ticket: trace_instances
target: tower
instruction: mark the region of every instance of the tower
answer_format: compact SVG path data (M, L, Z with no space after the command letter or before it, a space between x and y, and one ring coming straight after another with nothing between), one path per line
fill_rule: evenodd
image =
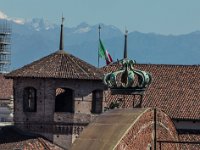
M64 43L63 39L64 35L64 24L63 26L64 17L62 19L59 50L30 64L9 73L5 76L12 79L14 83L13 88L15 89L14 96L14 122L15 126L25 132L29 132L41 135L45 137L49 140L63 148L68 149L82 131L92 120L96 116L103 112L104 99L103 92L105 87L102 81L102 73L99 69L64 51Z
M7 21L1 21L0 24L0 73L5 73L9 72L9 68L11 63L11 28L10 23L9 25Z

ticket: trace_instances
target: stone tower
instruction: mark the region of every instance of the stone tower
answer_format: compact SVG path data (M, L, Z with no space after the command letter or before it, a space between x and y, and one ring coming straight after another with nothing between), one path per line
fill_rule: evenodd
M15 107L14 114L14 118L15 126L26 132L30 132L42 135L54 143L66 149L70 147L73 142L83 129L84 127L88 125L92 118L103 111L103 105L104 99L103 92L104 86L102 82L102 73L95 67L72 55L64 51L64 47L63 38L64 34L63 23L63 19L62 19L59 50L43 58L14 71L8 74L7 77L13 79L14 85L14 103Z

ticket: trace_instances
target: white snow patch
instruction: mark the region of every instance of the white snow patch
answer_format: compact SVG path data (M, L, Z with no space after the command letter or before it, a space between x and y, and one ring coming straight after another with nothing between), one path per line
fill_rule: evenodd
M4 13L1 11L0 12L0 19L4 19L9 21L13 21L15 23L20 24L24 24L25 23L24 19L17 18L13 18L9 17Z
M8 19L8 16L4 13L1 11L0 12L0 19Z
M85 33L90 31L92 29L90 27L86 27L84 28L79 28L79 29L74 31L74 33Z
M12 21L18 24L22 24L22 26L25 22L24 19L13 19Z

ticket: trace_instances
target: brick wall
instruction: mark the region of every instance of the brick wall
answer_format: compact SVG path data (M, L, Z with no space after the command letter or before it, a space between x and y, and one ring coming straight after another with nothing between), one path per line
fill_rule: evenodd
M9 100L10 100L10 99L13 94L13 90L12 85L13 87L13 81L10 79L5 79L4 74L1 74L0 72L0 88L1 86L0 91L0 100L7 100L5 99Z
M154 148L153 142L154 132L153 128L154 122L153 120L154 116L153 109L149 109L149 110L140 116L139 118L126 134L116 147L115 149L118 150L146 150L150 149L150 147ZM169 140L178 141L178 135L177 133L174 125L170 118L163 112L159 110L157 110L157 123L156 121L157 127L157 140ZM162 144L162 150L176 150L180 149L178 144ZM160 145L157 141L157 149L160 149Z
M143 99L142 95L112 95L110 90L109 89L105 91L104 90L105 102L104 107L109 107L112 102L116 103L114 102L116 102L120 104L120 108L126 108L141 107L141 102L142 104Z

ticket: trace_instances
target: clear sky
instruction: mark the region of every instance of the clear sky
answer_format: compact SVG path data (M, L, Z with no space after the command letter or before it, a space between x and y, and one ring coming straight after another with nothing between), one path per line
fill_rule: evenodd
M53 23L60 24L60 19L63 12L65 19L65 25L70 27L75 26L82 22L85 22L91 25L102 23L109 25L113 25L123 30L126 28L130 31L138 31L147 33L152 32L163 34L183 34L195 31L200 29L200 0L0 0L0 11L11 17L22 18L26 19L37 18L43 18Z

